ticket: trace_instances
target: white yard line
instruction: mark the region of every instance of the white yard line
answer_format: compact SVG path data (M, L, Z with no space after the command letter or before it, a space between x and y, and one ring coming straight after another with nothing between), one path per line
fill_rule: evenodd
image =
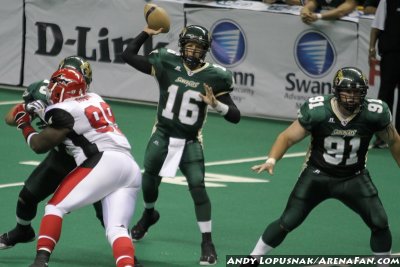
M0 105L6 105L17 104L22 102L22 100L17 100L15 101L0 101Z
M234 164L257 161L266 160L267 156L261 156L263 157L258 157L246 158L231 160L217 161L206 163L205 162L205 166L212 166L227 165ZM306 155L306 152L300 152L296 153L290 153L286 154L283 158L286 158L301 157ZM4 188L8 187L19 186L23 185L22 181L21 183L0 184L0 188ZM20 164L36 166L41 162L38 161L21 161Z
M233 160L217 161L213 162L205 163L205 166L212 166L225 165L236 164L241 163L259 161L268 159L267 158L267 156L262 156L264 157L257 157L238 159ZM284 155L283 158L290 158L297 157L301 157L306 155L306 152L299 152L297 153L289 153Z
M0 184L0 188L14 187L18 186L22 186L25 184L22 182L20 182L18 183L2 184Z
M205 163L205 166L213 166L226 165L237 164L242 163L259 161L268 159L267 158L267 156L263 156L259 157L255 157L238 159L230 160L217 161ZM289 153L284 155L283 158L285 158L302 157L306 155L306 152L299 152L295 153ZM25 165L32 165L34 166L39 164L41 162L37 161L23 161L19 163Z
M23 161L19 162L19 164L24 165L29 165L36 166L40 164L40 161Z

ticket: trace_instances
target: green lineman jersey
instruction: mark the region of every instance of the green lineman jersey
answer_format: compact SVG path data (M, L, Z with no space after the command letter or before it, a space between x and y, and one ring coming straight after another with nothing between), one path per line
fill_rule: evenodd
M312 165L322 171L333 176L343 177L354 175L365 168L367 154L370 141L374 133L382 130L388 126L392 119L390 111L386 103L376 99L365 99L362 105L361 111L352 119L347 123L340 121L333 111L331 104L332 95L326 96L319 96L311 98L302 105L299 111L298 120L303 127L312 134L310 150L308 154L309 157L307 163Z
M47 88L49 84L49 80L41 80L30 84L24 92L22 96L26 104L35 100L41 100L45 102L46 103L48 103L48 99L47 92L48 92Z
M73 157L66 152L65 144L61 144L50 150L46 157L34 170L30 175L25 182L26 188L38 199L39 203L45 199L55 191L63 179L76 167L76 163ZM40 80L42 81L35 82L29 85L23 94L23 98L26 104L27 103L37 100L41 100L48 104L47 88L49 84L49 80ZM96 216L103 225L103 219L101 202L99 201L93 204L96 212ZM34 218L24 218L30 220Z
M34 170L25 182L26 187L39 199L42 200L54 192L62 180L70 171L76 167L76 163L72 156L68 155L65 150L65 146L62 144L56 147L58 148L51 149L47 156ZM48 104L47 87L50 81L46 80L40 80L29 85L23 94L23 98L26 104L27 103L37 100L41 100Z
M169 49L161 48L152 52L149 56L149 60L153 67L155 77L159 84L160 93L159 97L156 128L172 137L187 139L195 139L200 133L206 117L207 109L207 104L203 102L198 93L205 95L204 83L208 84L213 90L215 97L233 91L233 77L231 72L223 67L218 65L207 63L201 68L192 72L184 66L182 59L179 54Z

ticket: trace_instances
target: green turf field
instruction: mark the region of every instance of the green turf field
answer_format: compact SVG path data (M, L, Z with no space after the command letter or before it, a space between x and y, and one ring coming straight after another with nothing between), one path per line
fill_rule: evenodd
M210 114L204 129L204 141L208 190L213 206L213 237L219 258L218 266L225 266L225 256L232 254L248 254L251 250L268 223L278 218L284 207L289 194L299 172L304 156L298 156L306 151L308 140L300 143L287 152L294 157L282 159L277 165L274 176L260 175L251 172L250 167L261 162L278 133L287 127L289 123L262 119L245 118L237 125L230 124L218 115ZM195 218L192 200L182 177L165 180L160 189L160 197L157 205L161 218L144 239L136 244L136 254L145 267L190 267L198 266L201 239ZM315 209L303 225L290 234L281 246L273 251L274 255L370 254L369 241L369 231L358 216L337 201L329 200ZM51 258L50 267L114 266L112 253L102 228L96 220L93 207L87 207L65 216L61 238ZM22 183L44 155L37 155L29 149L19 131L1 122L0 157L0 234L15 226L15 208L18 195ZM390 221L393 238L393 253L400 253L400 209L397 196L400 191L399 170L387 149L381 150L374 149L369 152L368 164L373 180L378 188ZM110 101L119 126L131 142L135 159L142 166L145 147L155 119L156 107L137 104ZM0 267L27 267L32 261L35 254L35 242L25 244L21 244L11 249L0 251ZM0 112L3 117L15 101L20 100L22 91L0 90ZM140 194L131 226L137 221L143 210L142 199ZM37 231L43 211L43 203L39 209L34 225Z

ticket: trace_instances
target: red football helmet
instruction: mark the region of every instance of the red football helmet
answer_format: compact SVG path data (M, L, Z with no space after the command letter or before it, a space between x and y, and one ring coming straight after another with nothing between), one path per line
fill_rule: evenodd
M57 103L62 102L69 98L81 96L86 94L87 86L83 75L78 71L74 69L70 68L64 68L56 71L51 77L49 87L48 85L50 96L50 100L53 104Z

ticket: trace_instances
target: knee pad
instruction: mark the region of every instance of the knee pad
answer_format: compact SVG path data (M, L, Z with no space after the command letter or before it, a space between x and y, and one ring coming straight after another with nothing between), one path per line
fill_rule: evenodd
M128 230L123 226L117 226L113 225L115 226L108 226L106 229L106 236L110 244L113 244L116 239L120 237L129 237Z
M61 209L54 205L50 204L47 204L45 208L45 215L54 215L63 218L63 217L67 212Z
M206 203L210 202L205 187L194 187L189 189L192 197L195 204L196 205L202 205Z
M289 231L283 226L282 227L281 220L279 219L270 224L263 233L262 238L265 243L274 248L280 245L286 237Z
M388 219L386 213L383 209L376 209L376 213L375 211L374 214L369 216L368 220L370 220L367 223L370 228L372 232L382 231L387 230L389 226L388 221Z
M152 174L146 171L145 171L142 176L142 187L145 187L149 189L149 190L153 190L157 189L161 182L161 178L160 176L156 174Z
M17 217L21 219L26 221L30 221L36 216L37 212L37 207L40 200L36 197L24 186L21 191L18 198L16 213Z
M279 221L282 231L290 232L296 228L304 221L305 217L302 213L301 211L294 209L289 209L284 212Z
M21 191L19 195L19 197L18 201L23 205L37 205L40 201L40 199L39 199L34 195L24 186Z

